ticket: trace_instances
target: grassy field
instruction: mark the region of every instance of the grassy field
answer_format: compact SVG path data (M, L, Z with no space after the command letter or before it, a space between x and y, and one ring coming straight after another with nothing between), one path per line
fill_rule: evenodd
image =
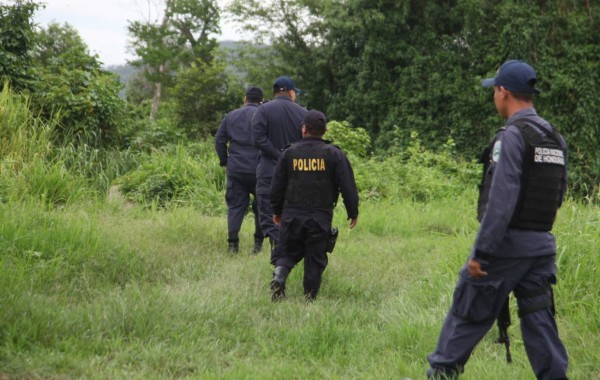
M343 207L336 211L335 222L342 231L325 276L319 300L307 305L302 298L302 267L293 271L288 282L288 298L281 303L271 304L268 286L272 271L266 250L257 256L250 255L252 240L251 221L247 218L241 234L241 252L237 257L226 254L226 222L224 216L206 217L187 207L164 211L125 206L119 201L71 205L53 210L31 202L0 204L0 379L93 379L153 379L176 378L220 379L425 379L426 355L433 350L456 281L458 269L465 261L478 225L474 219L473 193L452 201L380 203L363 203L357 228L351 231L346 226ZM559 243L559 283L556 289L559 328L570 356L571 379L600 379L600 326L599 285L600 209L569 202L561 210L555 230ZM498 333L493 329L481 342L467 366L463 379L533 379L517 325L508 330L513 340L513 364L505 363L503 346L493 343ZM513 306L513 322L519 321Z

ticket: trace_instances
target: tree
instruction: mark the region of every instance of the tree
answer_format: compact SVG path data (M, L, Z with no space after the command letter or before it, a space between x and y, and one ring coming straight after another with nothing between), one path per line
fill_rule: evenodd
M187 67L198 58L208 62L212 59L212 51L216 46L216 40L210 37L210 33L219 33L219 14L216 1L208 0L165 0L162 21L131 22L128 28L132 38L132 47L139 58L131 63L143 67L147 78L155 86L150 119L155 120L164 87L173 86L173 73L177 71L179 67Z
M179 127L185 130L189 138L205 137L214 134L222 118L228 112L232 109L241 106L244 93L244 88L240 80L236 77L227 73L225 63L217 60L207 63L199 59L189 67L179 71L177 84L173 91L173 98Z
M367 128L380 151L393 147L407 148L412 132L417 132L426 148L440 148L451 138L462 156L474 158L502 122L497 116L489 92L481 88L480 79L491 76L506 59L521 59L529 62L538 70L542 94L535 103L540 113L556 124L569 143L574 188L595 187L600 181L600 102L600 25L594 11L598 6L598 1L548 0L537 2L482 0L319 0L235 0L232 9L238 20L270 41L277 54L305 91L306 105L324 110L330 119L347 120L354 126Z
M13 5L0 4L0 80L3 82L7 80L11 82L12 86L16 89L20 89L27 88L33 77L30 52L34 44L34 24L32 18L34 13L41 5L32 1L26 0L16 0Z
M31 54L38 78L32 85L32 106L44 116L48 117L55 112L59 115L61 138L71 140L75 138L85 143L96 145L106 143L115 138L123 113L123 102L118 95L122 86L116 75L103 70L97 57L90 55L87 46L73 27L67 24L61 25L52 22L46 29L41 29L35 36L36 45Z

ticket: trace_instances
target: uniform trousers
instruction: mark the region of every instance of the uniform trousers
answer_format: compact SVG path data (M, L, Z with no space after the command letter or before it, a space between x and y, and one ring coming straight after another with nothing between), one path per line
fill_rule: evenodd
M277 244L280 238L280 228L274 223L272 218L273 214L270 192L271 190L271 182L272 178L257 178L256 190L260 220L260 224L263 235L272 239L275 244Z
M277 266L282 266L286 267L290 270L294 268L300 261L304 260L304 274L303 283L305 294L311 298L315 298L320 288L322 279L322 275L328 263L328 259L326 251L329 234L329 229L324 227L324 223L308 217L296 217L289 215L284 211L281 228L281 238L278 247L278 256L273 263Z
M255 228L254 237L261 240L263 236L259 221L259 213L256 198L256 179L255 174L250 173L227 173L226 203L228 208L228 236L229 240L239 240L238 235L246 212L250 203L250 195L252 194L254 197L252 204L252 209L254 216Z
M489 274L481 279L472 278L468 273L466 264L460 271L458 282L454 292L452 305L443 325L435 351L427 357L431 367L428 373L429 378L456 378L462 371L474 348L494 324L506 299L512 290L535 290L555 282L556 267L554 255L523 258L491 258L488 264L482 264L482 269ZM549 307L521 316L520 323L522 336L527 356L537 379L566 379L567 363L567 353L559 337L554 315ZM551 291L550 290L533 297L517 299L518 307L523 310L529 306L551 301Z

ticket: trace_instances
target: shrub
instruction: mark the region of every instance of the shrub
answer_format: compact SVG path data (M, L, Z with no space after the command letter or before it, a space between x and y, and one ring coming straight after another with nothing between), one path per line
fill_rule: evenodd
M120 190L128 199L147 206L167 207L182 204L192 205L205 214L212 214L224 212L225 206L223 195L225 180L225 170L219 166L218 162L209 142L204 142L199 144L177 145L154 151L149 155L142 165L118 179L115 183L120 186Z
M348 121L344 121L340 122L336 121L330 121L327 125L327 131L324 138L341 147L346 153L355 155L359 157L367 157L370 152L371 144L371 140L366 130L362 128L353 128Z
M410 199L416 201L429 201L435 199L451 199L459 196L466 191L473 191L479 178L479 168L474 164L456 158L453 152L453 144L450 140L441 152L434 152L427 150L422 146L417 134L413 132L409 146L405 151L397 151L386 157L372 157L367 160L360 160L354 156L350 155L353 165L357 182L362 199Z

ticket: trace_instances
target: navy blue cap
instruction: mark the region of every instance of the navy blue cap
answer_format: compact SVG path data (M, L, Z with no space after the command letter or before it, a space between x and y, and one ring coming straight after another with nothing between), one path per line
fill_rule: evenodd
M537 81L536 72L531 66L524 62L519 60L508 60L498 70L495 77L486 79L482 81L482 86L486 87L495 86L501 86L512 92L527 94L539 94L538 90L534 88Z
M326 127L327 121L325 114L317 110L309 110L304 117L303 124L315 128L321 129Z
M291 78L286 76L282 76L282 77L277 78L274 83L273 88L274 92L281 92L293 90L299 93L301 90L295 87L295 83L294 82Z
M253 86L247 87L245 95L249 97L258 98L262 99L264 97L262 89L259 87Z

